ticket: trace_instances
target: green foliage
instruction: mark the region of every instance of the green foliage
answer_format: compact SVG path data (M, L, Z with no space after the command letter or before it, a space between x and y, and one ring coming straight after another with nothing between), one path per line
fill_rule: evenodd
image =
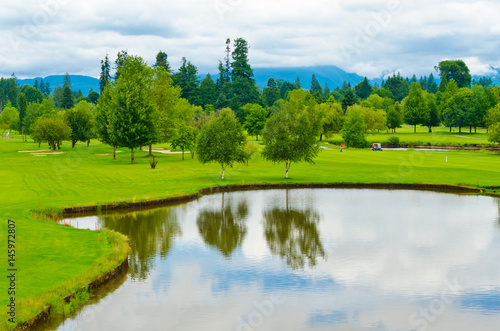
M320 104L316 105L316 110L319 114L320 118L322 118L322 129L320 135L320 142L324 134L327 138L333 133L338 132L342 129L344 118L344 113L342 109L342 106L339 102L338 103L332 95L327 102Z
M495 142L500 144L500 122L489 127L488 140L492 142Z
M89 140L93 137L93 132L94 124L92 111L93 109L92 105L85 101L80 101L74 108L66 110L64 114L65 119L67 123L71 129L71 133L72 147L74 148L77 141L85 142Z
M202 129L198 137L196 148L198 159L202 164L214 162L220 164L222 169L222 179L224 179L224 172L226 167L232 167L235 162L246 162L246 154L244 150L245 142L245 138L242 127L236 118L234 113L231 109L225 108L220 111L217 117L212 118Z
M52 149L60 148L62 141L70 139L71 135L71 129L64 120L60 117L40 117L36 121L31 129L31 136L35 142L39 143L43 142L47 142Z
M389 110L387 114L387 127L393 131L394 133L398 127L399 129L403 123L403 117L400 111L401 106L398 103L397 106L393 109Z
M73 107L74 107L74 101L73 94L70 87L67 85L63 87L61 95L61 108L65 109L69 109Z
M439 72L441 79L439 90L443 92L446 88L447 83L452 79L456 81L459 88L468 87L470 86L472 77L471 76L468 68L464 61L460 60L444 60L439 63L435 68Z
M253 71L249 63L248 56L248 44L246 40L242 38L237 38L234 42L234 49L231 55L233 60L231 64L232 72L231 76L233 82L239 78L253 82Z
M217 100L217 91L216 86L209 73L206 76L201 83L199 89L199 104L206 110L207 105L214 105Z
M91 89L88 94L87 97L88 101L93 104L96 105L99 98L100 94L95 91Z
M54 106L52 102L48 99L44 99L41 103L30 103L27 107L26 115L23 120L22 125L29 135L31 131L31 127L37 119L44 115L49 116L55 114Z
M19 126L19 114L18 110L14 107L9 102L5 107L3 111L0 116L0 123L5 123L7 127L11 130L17 130Z
M165 52L161 51L160 50L156 56L156 60L154 66L153 64L153 68L157 69L158 67L162 67L166 70L164 71L170 72L171 69L169 64L168 61L168 56Z
M349 107L347 111L355 109L360 112L363 116L365 125L366 125L365 133L370 132L378 132L381 130L387 130L386 122L387 124L387 116L385 111L381 109L374 109L366 107L359 105L354 105Z
M311 80L310 92L316 100L317 102L321 102L324 100L323 91L323 90L319 82L314 74L313 73Z
M103 91L106 86L107 86L111 79L111 75L110 72L111 68L108 56L108 54L106 54L105 59L101 61L101 72L99 80L99 86L101 95Z
M185 123L186 122L181 122L176 129L175 133L170 142L173 148L181 147L182 153L182 158L184 161L184 154L185 150L190 150L194 148L196 144L197 133L196 128Z
M400 140L398 136L390 136L387 140L387 144L391 146L399 146L400 142Z
M23 85L20 90L20 93L25 95L26 101L27 103L36 102L41 103L45 97L45 95L38 89L28 85Z
M459 131L461 131L461 127L470 125L474 127L474 115L477 106L476 101L474 97L474 93L470 89L466 88L462 88L457 92L448 100L447 100L445 108L443 112L443 119L446 125L452 127L459 127Z
M179 71L172 76L175 85L181 87L181 97L186 99L192 104L200 104L198 97L198 71L197 67L183 57L181 66L179 69Z
M120 76L111 92L111 106L114 111L114 115L110 117L111 130L114 138L119 146L127 147L131 149L131 163L134 163L134 149L143 146L148 146L156 139L157 129L155 122L155 117L156 113L152 88L153 82L153 70L145 64L142 58L135 56L129 56L120 68Z
M248 115L246 116L245 120L244 127L247 131L249 135L255 135L258 142L258 136L261 135L266 123L268 112L263 107L258 104L248 104L243 107Z
M321 119L316 109L316 103L313 97L308 91L302 90L295 90L289 93L288 100L284 103L279 111L271 115L263 131L263 141L265 146L262 152L262 156L267 160L276 163L285 162L285 178L288 178L288 172L292 163L303 161L314 163L313 159L318 155L317 138L321 130Z
M353 90L351 89L347 89L344 94L341 100L342 107L344 111L346 111L348 107L353 105L356 104L357 100L356 96Z
M364 79L364 80L359 83L354 87L356 95L361 99L366 99L370 96L373 91L373 87L370 84L366 76Z
M427 126L429 128L429 132L432 132L432 127L434 127L439 126L441 121L436 101L435 95L424 91L423 94L429 114L426 121L424 121L423 125Z
M279 88L274 79L275 78L269 78L268 80L267 87L264 88L263 92L263 96L264 102L267 107L271 107L277 100L281 98L281 93Z
M125 64L125 63L129 56L128 52L124 50L121 51L117 53L117 57L115 61L115 81L119 81L118 80L121 74L121 69Z
M23 125L24 119L27 113L27 101L25 96L22 92L20 96L19 107L19 127L18 129L21 133L24 129L24 127Z
M365 133L367 127L364 121L363 114L359 108L350 108L347 112L345 121L342 130L341 134L344 141L348 147L359 148L364 148L368 144L366 140Z
M403 109L404 119L407 124L414 126L414 130L416 133L416 125L428 123L429 119L429 110L426 103L421 86L417 83L412 83L410 91L407 97L403 101Z
M181 89L173 86L173 81L169 73L162 67L158 67L155 71L153 86L153 102L158 113L159 118L157 124L158 134L157 141L162 142L168 141L174 134L175 127L179 121L185 121L187 116L188 115L181 114L182 107L177 107L180 101Z
M409 83L401 76L399 72L397 74L393 74L393 76L387 78L383 85L383 88L389 90L392 94L395 101L400 102L408 95L410 88Z

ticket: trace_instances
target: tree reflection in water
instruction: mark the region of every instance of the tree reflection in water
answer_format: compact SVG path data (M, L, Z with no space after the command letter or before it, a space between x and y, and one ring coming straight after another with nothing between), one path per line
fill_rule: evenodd
M234 250L242 243L247 231L244 222L248 215L248 206L246 200L241 200L238 205L234 214L230 201L225 205L224 193L222 193L222 201L220 210L210 210L206 209L201 211L197 219L198 230L205 243L216 248L223 254L225 258L230 258Z
M181 233L175 212L171 212L171 208L161 208L156 210L140 211L126 214L114 215L107 215L100 218L105 227L127 235L130 239L131 251L129 255L129 264L132 271L131 279L146 279L153 264L154 257L159 254L163 258L167 256L173 244L175 237Z
M310 268L316 265L318 257L325 258L325 252L321 242L317 227L317 223L321 217L313 210L309 209L302 211L289 208L288 195L288 190L286 190L286 208L282 209L278 207L264 213L264 234L272 254L278 255L283 258L292 269L303 269L307 261Z

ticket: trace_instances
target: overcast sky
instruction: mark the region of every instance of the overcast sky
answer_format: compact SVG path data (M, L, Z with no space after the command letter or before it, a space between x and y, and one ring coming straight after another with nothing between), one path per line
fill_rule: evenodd
M119 50L127 50L129 54L141 55L151 65L159 50L165 51L173 68L177 68L183 56L197 66L200 73L216 73L218 61L223 59L226 38L245 38L250 46L249 56L252 67L335 65L347 71L374 78L398 71L405 75L422 75L431 73L438 62L444 59L464 59L475 76L495 73L492 68L500 68L500 0L473 1L423 0L308 0L304 1L288 0L146 0L136 1L86 0L2 0L0 15L0 76L10 76L14 71L19 78L68 73L99 77L100 61L108 53L113 63Z

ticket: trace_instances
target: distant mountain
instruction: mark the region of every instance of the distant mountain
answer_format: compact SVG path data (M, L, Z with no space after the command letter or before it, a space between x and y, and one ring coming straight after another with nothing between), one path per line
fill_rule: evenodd
M99 92L99 80L95 78L87 76L77 75L70 75L71 88L75 91L81 90L82 94L86 96L91 88L95 91ZM44 83L50 83L51 89L53 93L54 88L58 85L62 86L64 77L64 75L51 75L43 78ZM37 79L39 84L43 77L36 77L38 78L26 79L18 79L17 81L20 86L24 85L28 85L32 86Z
M326 82L331 90L334 90L337 86L341 87L344 81L350 83L353 87L365 78L353 73L348 73L341 69L335 66L311 66L309 67L291 67L269 68L254 68L254 77L258 86L262 89L267 86L268 79L272 77L276 80L280 79L294 83L298 76L302 87L309 90L310 86L313 73L323 88Z

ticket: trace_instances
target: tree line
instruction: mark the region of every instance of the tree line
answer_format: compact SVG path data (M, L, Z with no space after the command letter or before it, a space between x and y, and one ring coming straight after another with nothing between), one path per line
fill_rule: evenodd
M218 162L221 166L223 175L226 168L236 162L247 162L258 147L246 142L245 131L263 142L262 156L271 161L285 163L286 177L292 163L303 161L312 162L318 151L316 145L325 136L340 132L348 147L362 147L366 145L365 133L395 130L405 124L427 126L431 132L433 127L443 124L453 129L489 127L490 140L499 142L500 123L500 89L485 78L474 82L464 61L441 61L436 68L440 76L439 86L433 76L408 79L396 73L383 81L381 86L371 85L367 78L353 87L348 82L330 92L327 84L323 89L313 74L310 90L303 89L298 78L294 83L270 78L263 90L256 86L248 56L248 43L241 37L232 43L227 38L223 61L219 61L219 74L215 82L209 74L199 83L197 67L183 57L179 71L172 71L166 52L159 51L151 67L139 56L120 51L114 63L114 76L108 54L101 62L100 93L91 90L86 98L79 92L72 91L69 75L65 77L63 85L52 90L42 82L18 87L14 77L0 80L0 102L3 108L1 121L3 128L15 129L30 135L37 142L47 142L54 149L59 148L63 140L71 140L73 148L78 141L89 143L90 139L97 138L115 148L126 147L131 149L131 162L134 163L134 149L149 146L151 155L153 144L166 142L197 155L201 162Z

